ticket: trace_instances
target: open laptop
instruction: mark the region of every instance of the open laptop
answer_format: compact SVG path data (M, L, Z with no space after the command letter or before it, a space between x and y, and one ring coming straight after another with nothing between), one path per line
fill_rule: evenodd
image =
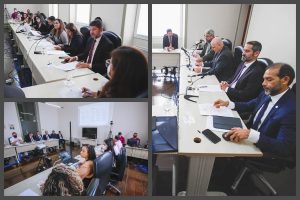
M71 157L70 153L66 151L63 151L59 153L59 157L62 161L63 163L67 165L71 165L76 163L80 161L79 160Z

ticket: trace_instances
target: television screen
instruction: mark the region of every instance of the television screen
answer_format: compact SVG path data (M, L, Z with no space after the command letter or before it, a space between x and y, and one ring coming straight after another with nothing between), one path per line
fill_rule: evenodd
M97 128L83 128L82 131L82 137L84 137L92 139L97 139Z

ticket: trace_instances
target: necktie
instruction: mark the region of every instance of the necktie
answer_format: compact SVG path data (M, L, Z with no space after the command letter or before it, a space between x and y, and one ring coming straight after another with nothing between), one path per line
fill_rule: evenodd
M268 97L260 110L255 121L254 122L252 126L253 129L258 130L258 127L261 122L261 119L265 112L269 104L269 103L271 100L270 96L268 96Z
M87 63L91 63L93 51L96 40L94 40L89 51Z
M243 70L246 66L243 64L243 65L240 69L238 73L236 73L233 80L230 84L231 85L239 80L239 79L241 75Z
M172 46L172 36L169 36L169 46Z

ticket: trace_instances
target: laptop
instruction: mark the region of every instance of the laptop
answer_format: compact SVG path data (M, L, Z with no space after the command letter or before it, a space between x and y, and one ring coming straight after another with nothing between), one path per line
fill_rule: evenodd
M79 162L79 160L71 157L72 156L68 153L70 152L64 151L63 151L59 153L59 157L62 161L63 163L67 165L71 165L75 163Z

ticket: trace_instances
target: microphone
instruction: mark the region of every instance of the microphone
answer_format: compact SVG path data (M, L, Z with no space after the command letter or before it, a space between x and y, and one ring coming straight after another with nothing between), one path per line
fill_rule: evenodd
M209 72L207 72L200 75L203 75L199 78L203 79L205 76L209 75Z
M188 55L188 53L186 49L182 47L181 48L182 51L183 49L184 53Z
M195 44L196 46L205 41L202 39L200 39L198 43L197 41Z
M38 40L36 41L37 43L34 50L34 54L42 54L42 52L40 51L36 51L36 49L41 40L48 37L48 35L44 36L43 36Z
M19 28L25 24L25 22L21 22L23 23L20 23L16 30L16 33L20 33L25 31L18 31Z

